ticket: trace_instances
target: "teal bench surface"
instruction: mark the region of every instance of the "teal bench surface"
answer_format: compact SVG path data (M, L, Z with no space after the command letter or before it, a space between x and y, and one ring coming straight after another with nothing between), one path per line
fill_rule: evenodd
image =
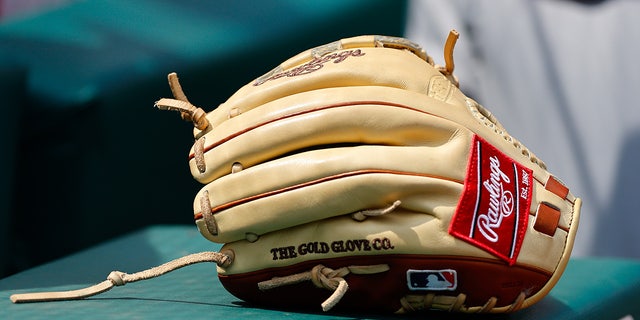
M198 232L195 226L158 225L149 227L108 241L83 251L11 276L0 280L0 319L40 319L44 318L89 319L270 319L278 318L309 319L387 319L426 318L424 313L405 316L309 312L274 310L254 307L245 303L226 292L218 280L214 263L204 263L185 267L157 278L128 284L84 300L25 304L12 304L9 298L10 294L25 292L78 289L103 281L111 271L116 270L131 273L155 266L190 253L219 250L220 245L208 242ZM509 315L485 315L480 318L498 319L620 319L626 316L640 318L640 261L584 258L571 260L564 275L549 295L536 305ZM428 318L439 319L479 318L475 315L454 315L438 312L430 312Z

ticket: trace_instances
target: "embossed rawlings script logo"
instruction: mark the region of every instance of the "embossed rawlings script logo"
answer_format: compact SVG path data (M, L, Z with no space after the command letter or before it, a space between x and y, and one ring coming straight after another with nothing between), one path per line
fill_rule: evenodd
M503 183L512 183L509 178L500 168L500 160L494 156L489 158L491 171L490 178L483 182L483 186L489 195L489 207L486 213L479 214L478 219L478 229L483 236L488 240L494 243L498 242L499 236L495 229L500 229L503 219L511 215L514 209L514 201L512 192L504 189Z
M366 55L359 49L355 49L353 50L349 50L328 54L321 57L315 58L309 62L295 68L285 71L280 70L279 68L275 69L259 78L254 82L253 86L258 86L263 84L268 81L284 77L292 77L309 74L323 68L327 62L340 63L350 57L357 57Z
M531 198L532 170L518 163L478 136L474 136L471 149L463 193L449 228L449 233L501 258L512 265L517 259L527 226Z

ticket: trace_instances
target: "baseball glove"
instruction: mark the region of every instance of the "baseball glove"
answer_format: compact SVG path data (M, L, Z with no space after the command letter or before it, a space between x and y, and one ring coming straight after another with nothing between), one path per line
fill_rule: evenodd
M507 312L527 307L544 297L558 280L568 261L577 227L581 201L570 193L568 188L547 171L545 164L508 133L491 113L458 90L458 82L453 73L453 50L458 34L452 30L445 46L445 66L439 67L418 45L397 37L365 36L345 39L300 53L237 91L233 96L208 114L188 103L174 75L169 76L176 99L161 99L158 108L179 110L196 124L195 143L188 158L193 177L205 185L194 201L195 221L204 238L225 245L221 251L234 252L234 263L218 268L219 278L227 290L241 299L255 303L283 307L289 306L358 309L383 309L402 313L424 308L468 312Z
M179 111L186 120L193 121L195 142L189 154L189 165L194 178L205 185L194 200L194 219L204 238L224 245L220 252L197 260L218 262L218 277L227 290L244 301L271 307L358 310L404 313L425 309L435 309L459 312L510 312L530 306L544 297L558 281L569 259L578 224L581 203L559 179L549 173L544 163L505 130L489 111L460 91L453 73L453 49L459 34L452 30L445 45L445 66L437 66L421 47L405 39L381 36L363 36L345 39L302 52L239 90L209 114L189 102L174 73L168 76L174 99L160 99L157 108ZM116 274L108 282L125 282L128 275Z

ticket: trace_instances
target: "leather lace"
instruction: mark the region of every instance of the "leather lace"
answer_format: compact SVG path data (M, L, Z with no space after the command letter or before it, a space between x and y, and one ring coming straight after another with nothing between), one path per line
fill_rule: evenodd
M493 297L489 298L485 304L481 306L475 306L469 307L465 306L466 296L463 292L456 296L438 295L434 293L430 293L425 295L406 295L400 299L401 308L395 312L401 314L432 309L452 312L473 313L485 313L492 312L496 306L497 298ZM521 308L526 297L525 293L521 292L512 303L501 311L504 312L510 312L515 311Z
M213 262L221 266L227 266L231 264L234 258L234 253L228 250L223 252L204 252L188 255L149 269L135 273L129 274L119 271L112 271L105 281L92 286L77 290L48 292L43 292L16 294L10 296L11 302L16 303L43 302L73 300L82 299L96 295L107 291L116 286L122 286L128 283L154 278L186 266L203 262Z
M334 293L321 304L322 310L326 312L334 307L342 298L348 290L348 284L344 277L350 273L357 274L373 274L389 271L389 266L385 264L380 265L358 266L349 266L340 268L335 270L321 265L317 265L310 271L283 277L275 277L269 280L258 283L258 288L263 291L268 290L282 286L295 284L307 281L311 281L316 287L323 288L332 291Z

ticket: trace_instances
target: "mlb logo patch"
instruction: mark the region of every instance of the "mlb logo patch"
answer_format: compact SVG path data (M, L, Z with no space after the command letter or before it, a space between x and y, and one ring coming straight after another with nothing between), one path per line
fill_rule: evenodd
M417 270L409 269L407 272L407 285L410 290L448 291L454 291L457 287L457 275L456 271L452 269L434 270Z

